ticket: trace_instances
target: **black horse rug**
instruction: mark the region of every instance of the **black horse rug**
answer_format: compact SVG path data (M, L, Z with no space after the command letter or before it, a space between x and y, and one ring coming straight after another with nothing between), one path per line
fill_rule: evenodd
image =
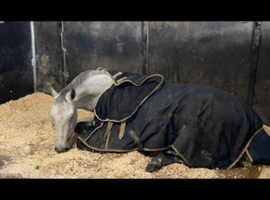
M245 153L252 159L252 155L248 152L248 148L256 135L261 132L263 123L260 117L242 100L226 92L210 86L190 84L175 84L165 82L163 76L159 74L146 75L142 76L137 74L117 72L107 72L113 77L115 81L114 85L103 93L99 100L95 109L95 117L93 126L86 130L82 130L74 129L77 134L77 148L106 152L151 151L162 151L171 148L183 160L185 164L191 167L218 168L231 168L240 160Z

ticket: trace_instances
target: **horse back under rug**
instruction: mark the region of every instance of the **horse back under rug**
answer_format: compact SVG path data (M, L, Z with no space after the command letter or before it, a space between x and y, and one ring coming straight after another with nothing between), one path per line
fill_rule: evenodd
M191 167L224 168L232 167L241 157L247 148L257 131L262 127L263 123L259 116L242 100L224 91L209 86L188 84L178 84L166 83L162 75L158 74L149 75L142 76L137 74L116 72L109 72L115 81L115 84L104 93L100 98L95 109L95 125L88 130L80 131L77 143L77 148L87 148L98 151L107 152L125 152L137 150L142 151L159 151L171 148L182 158L187 165Z

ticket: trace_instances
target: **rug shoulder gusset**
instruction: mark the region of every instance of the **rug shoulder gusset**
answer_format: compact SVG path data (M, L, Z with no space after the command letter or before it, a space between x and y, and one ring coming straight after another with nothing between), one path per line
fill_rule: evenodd
M152 78L158 79L162 77L163 79L163 75L159 74L151 74L149 75L145 74L143 75L138 73L124 72L117 71L113 71L109 70L111 71L106 71L106 72L113 80L115 86L119 86L124 83L127 82L135 86L141 86L147 79Z
M146 100L163 86L164 82L164 78L161 74L141 75L124 72L125 73L119 72L118 73L110 74L114 79L114 85L103 93L99 99L95 108L94 113L97 119L101 121L123 122L132 117L136 113Z

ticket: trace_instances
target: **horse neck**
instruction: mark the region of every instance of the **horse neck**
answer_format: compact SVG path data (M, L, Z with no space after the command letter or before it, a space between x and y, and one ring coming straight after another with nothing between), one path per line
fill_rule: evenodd
M76 107L88 110L93 110L95 107L99 98L106 90L112 86L113 82L112 78L109 75L101 73L94 76L92 76L86 79L79 84L73 86L76 92Z

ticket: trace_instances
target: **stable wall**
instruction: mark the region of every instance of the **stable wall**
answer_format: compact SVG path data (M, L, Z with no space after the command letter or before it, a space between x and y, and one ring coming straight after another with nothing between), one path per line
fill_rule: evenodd
M255 58L250 49L254 42L253 34L254 28L254 22L64 22L64 44L67 51L67 77L69 82L82 71L99 67L117 70L144 73L162 73L168 81L180 83L188 83L209 84L225 90L246 100L250 92L248 85L251 78L256 78L254 95L252 95L254 109L259 112L263 119L270 124L270 84L269 76L270 70L268 66L270 62L268 57L270 22L261 22L261 44L259 48L259 61L256 66L257 72L250 74L250 70L254 65L251 60ZM56 26L56 22L35 22L37 46L38 74L38 82L37 89L49 93L48 82L59 90L65 86L60 82L62 74L60 64L59 49Z
M31 93L34 91L33 84L33 75L31 63L31 47L30 22L6 22L4 23L0 23L0 104L12 99L14 100Z

